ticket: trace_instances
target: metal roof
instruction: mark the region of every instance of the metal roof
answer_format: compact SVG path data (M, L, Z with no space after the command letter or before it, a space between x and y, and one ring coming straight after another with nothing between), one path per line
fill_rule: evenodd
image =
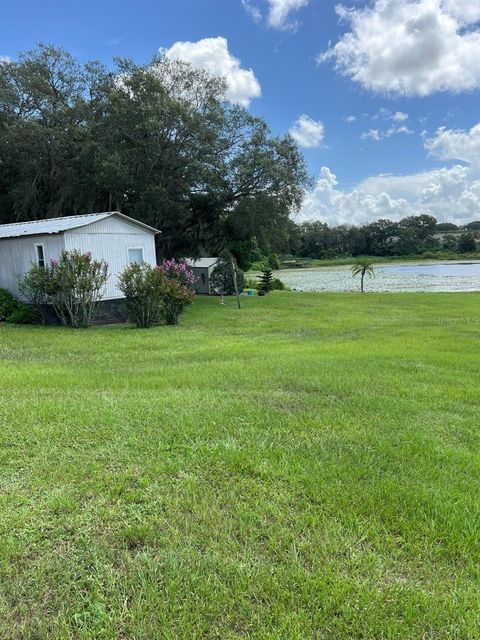
M161 232L143 223L118 212L114 211L112 212L106 212L62 217L0 225L0 239L34 235L57 234L72 229L89 225L112 216L117 217L146 230L154 234Z
M191 258L186 258L185 261L188 266L195 268L208 268L215 265L219 259L218 257L206 257L197 259Z

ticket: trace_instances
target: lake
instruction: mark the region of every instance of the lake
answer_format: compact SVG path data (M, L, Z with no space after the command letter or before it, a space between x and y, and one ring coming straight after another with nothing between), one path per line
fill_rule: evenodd
M374 278L365 277L365 290L379 292L443 292L480 291L480 262L452 262L441 263L392 263L375 265L376 274ZM351 265L343 266L280 270L276 275L291 289L302 291L330 291L334 292L360 290L360 277L353 278L351 272Z

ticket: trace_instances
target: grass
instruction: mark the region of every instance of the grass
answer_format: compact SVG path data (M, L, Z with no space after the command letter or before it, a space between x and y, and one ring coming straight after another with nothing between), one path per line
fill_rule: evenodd
M78 329L0 326L0 637L10 640L62 640L323 639L474 639L480 637L480 569L479 294L302 294L287 292L244 300L244 309L237 311L232 300L223 308L217 299L199 298L179 326L139 330L123 326Z

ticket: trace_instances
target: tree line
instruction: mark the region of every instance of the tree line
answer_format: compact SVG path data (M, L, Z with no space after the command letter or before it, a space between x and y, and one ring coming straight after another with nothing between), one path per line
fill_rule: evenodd
M215 254L228 249L244 267L259 254L283 250L288 244L292 227L290 215L299 209L309 179L304 159L290 135L275 137L263 120L224 100L226 81L160 55L143 65L127 59L116 59L111 69L96 61L81 63L65 50L49 45L39 45L35 50L20 54L16 61L0 61L0 224L65 215L117 210L162 230L158 243L158 256Z
M480 222L473 222L461 227L451 223L438 223L434 216L424 215L410 216L397 222L382 219L360 227L345 225L331 226L321 221L304 222L295 226L290 235L290 253L295 256L320 259L348 256L370 255L375 256L389 256L416 255L431 251L473 252L477 250L476 238L480 238Z

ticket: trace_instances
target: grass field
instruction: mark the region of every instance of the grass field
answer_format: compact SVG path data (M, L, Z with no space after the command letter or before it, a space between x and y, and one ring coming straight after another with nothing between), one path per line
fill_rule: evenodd
M0 326L0 638L10 640L58 639L173 640L253 638L265 640L480 639L480 299L478 294L299 294L284 292L244 301L244 309L237 311L232 300L223 308L216 299L198 299L179 326L142 330L119 326L76 331L58 328Z

